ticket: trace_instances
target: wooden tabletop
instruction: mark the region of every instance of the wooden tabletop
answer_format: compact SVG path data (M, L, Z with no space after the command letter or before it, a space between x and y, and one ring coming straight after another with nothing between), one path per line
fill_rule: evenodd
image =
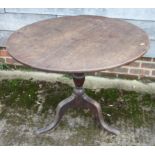
M115 19L98 16L68 16L54 19L50 19L38 22L24 27L12 34L8 40L6 46L11 56L12 56L18 61L26 65L42 70L46 71L59 72L70 72L74 73L79 72L91 72L103 70L112 68L123 65L130 62L135 60L140 57L148 51L149 45L149 40L147 34L142 30L136 26L119 19Z

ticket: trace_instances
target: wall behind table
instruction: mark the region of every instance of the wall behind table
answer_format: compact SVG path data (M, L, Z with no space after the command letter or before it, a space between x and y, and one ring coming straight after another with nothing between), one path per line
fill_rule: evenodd
M112 9L108 8L104 9L99 8L79 9L75 9L71 8L67 9L58 8L56 9L52 8L40 9L33 9L17 8L19 9L11 8L0 8L0 47L5 47L5 43L8 38L13 32L22 27L31 23L46 19L55 18L62 16L71 15L95 15L106 16L115 18L119 18L123 19L140 27L145 31L148 33L150 40L151 46L149 52L144 56L147 57L154 57L155 59L155 9Z

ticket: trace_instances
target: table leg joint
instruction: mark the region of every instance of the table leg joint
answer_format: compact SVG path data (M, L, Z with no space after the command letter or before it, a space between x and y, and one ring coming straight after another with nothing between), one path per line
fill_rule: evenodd
M42 129L37 130L37 132L38 134L43 133L56 128L61 119L64 114L69 108L80 107L89 109L93 114L94 115L96 120L98 120L99 123L102 128L105 129L110 132L117 135L119 134L119 130L116 129L111 127L106 123L105 122L102 114L102 110L100 104L96 101L91 98L85 94L83 87L82 87L84 82L85 76L84 78L83 74L76 74L76 76L73 76L73 79L75 84L75 88L72 95L66 99L65 99L59 103L56 109L56 113L54 121L51 124L46 127ZM77 78L75 77L80 76Z

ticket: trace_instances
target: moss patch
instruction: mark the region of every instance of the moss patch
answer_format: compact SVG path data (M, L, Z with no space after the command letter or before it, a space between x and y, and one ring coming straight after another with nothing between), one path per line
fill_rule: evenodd
M35 135L34 131L38 128L43 127L51 121L53 121L55 114L55 108L59 102L72 94L72 88L65 84L59 82L53 83L41 81L25 80L18 79L14 80L6 80L0 81L0 145L141 145L155 145L154 127L155 121L155 99L154 95L138 93L131 91L127 91L115 89L104 89L94 90L86 89L86 93L101 104L103 114L106 121L121 129L121 133L118 137L110 134L104 130L100 130L92 119L91 114L88 110L80 109L70 109L64 117L57 129L55 131L40 135Z
M43 105L41 112L44 115L50 109L55 109L58 103L62 100L71 95L73 89L68 85L57 82L53 84L48 82L27 80L15 79L17 80L4 80L0 81L0 99L1 105L5 105L4 109L0 115L3 117L5 109L7 112L7 107L15 108L31 109L36 113L41 103ZM154 95L137 93L136 92L120 90L116 89L110 89L92 90L86 89L86 93L91 97L100 103L102 108L105 119L110 123L114 123L120 118L127 120L131 120L137 128L138 127L145 123L146 124L151 122L154 118L155 100ZM72 109L68 111L70 111L72 116L75 117L78 115L83 115L88 116L89 112L86 110L76 110L78 109L72 110Z

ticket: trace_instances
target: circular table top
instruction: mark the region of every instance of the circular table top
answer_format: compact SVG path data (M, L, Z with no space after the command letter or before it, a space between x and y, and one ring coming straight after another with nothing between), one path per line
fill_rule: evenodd
M24 27L20 29L11 35L7 42L6 46L11 56L20 62L31 67L46 71L59 72L70 72L74 73L83 72L91 72L103 70L112 68L123 65L130 62L135 60L140 57L148 51L149 45L149 40L147 34L142 30L136 26L119 19L116 19L98 16L84 16L70 16L62 17L54 19L50 19L38 22L32 24Z

